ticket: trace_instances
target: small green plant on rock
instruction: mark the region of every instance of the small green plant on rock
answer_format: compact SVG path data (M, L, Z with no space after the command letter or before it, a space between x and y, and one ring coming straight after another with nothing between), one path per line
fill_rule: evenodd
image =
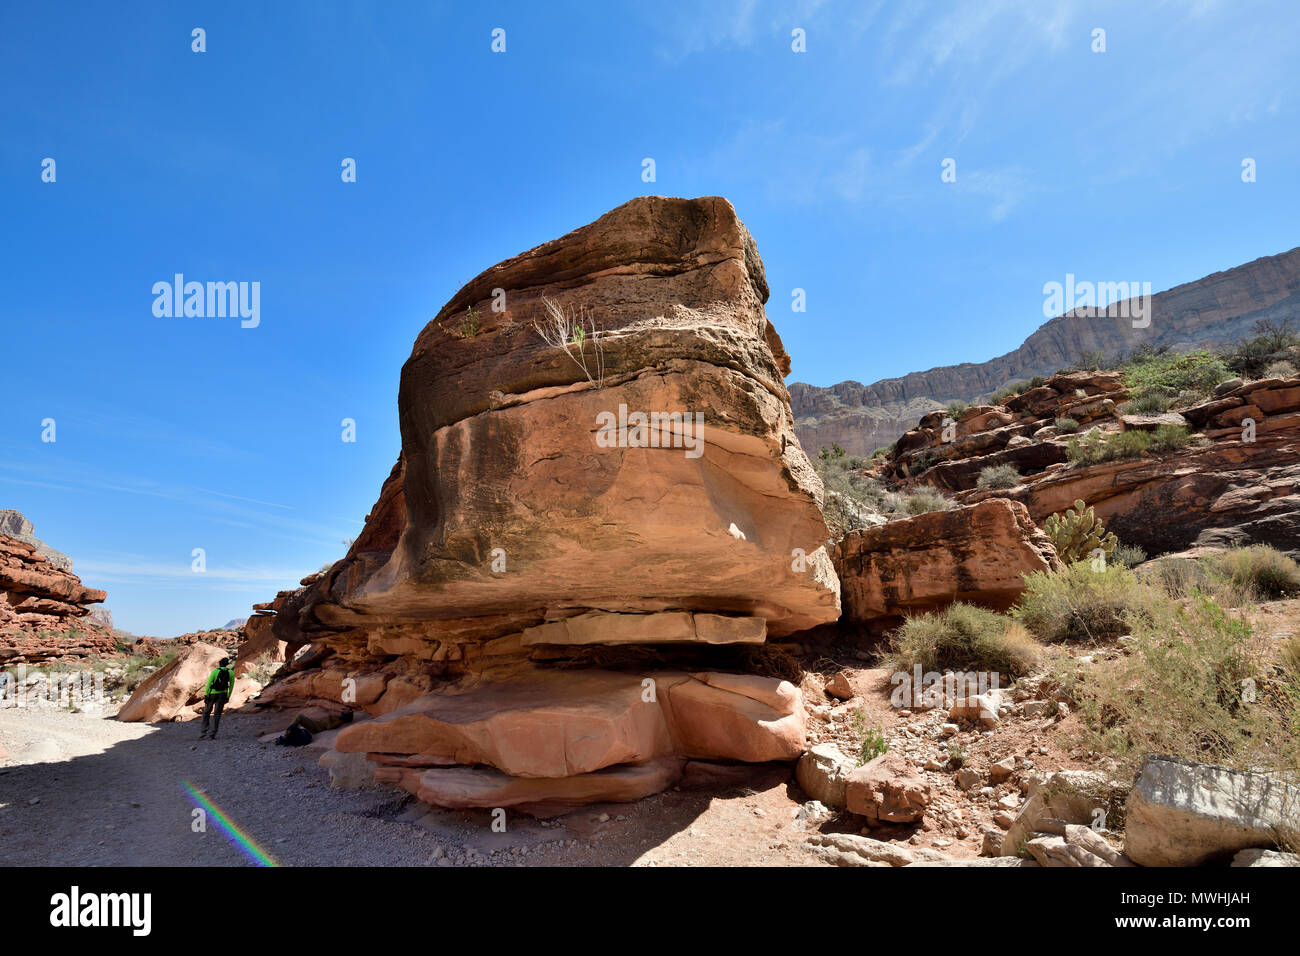
M461 319L458 327L461 338L472 338L477 335L480 329L480 316L479 312L471 307L467 307L465 314Z
M873 730L866 731L860 749L860 758L859 765L863 765L889 751L889 745L882 730Z

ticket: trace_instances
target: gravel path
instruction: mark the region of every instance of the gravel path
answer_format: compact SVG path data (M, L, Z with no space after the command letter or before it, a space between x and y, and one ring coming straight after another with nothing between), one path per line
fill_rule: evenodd
M207 832L192 832L193 803L183 784L188 780L280 865L404 866L435 865L820 865L802 846L803 834L789 825L797 804L782 781L720 794L700 791L670 791L633 804L590 807L547 822L511 814L505 832L494 832L487 811L447 811L428 807L396 788L331 789L327 773L316 766L318 751L259 742L258 736L287 724L287 715L228 714L217 741L198 741L198 723L126 724L104 717L49 708L0 709L0 866L47 865L108 866L122 865L215 866L254 865L209 818Z

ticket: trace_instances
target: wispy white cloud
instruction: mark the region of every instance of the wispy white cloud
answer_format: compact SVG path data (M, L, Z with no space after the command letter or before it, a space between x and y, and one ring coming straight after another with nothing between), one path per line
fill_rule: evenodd
M300 568L281 568L235 564L226 565L215 559L206 559L206 571L200 572L194 571L189 556L173 563L166 563L140 556L125 556L120 559L108 560L84 560L78 562L77 571L80 576L92 576L98 581L113 583L127 583L163 586L206 587L213 583L228 585L234 584L248 586L282 584L299 580L305 572Z
M0 462L0 483L42 487L73 494L128 494L165 500L181 506L195 521L208 520L251 528L313 546L335 546L340 540L339 529L286 514L295 510L290 506L199 487L159 482L135 476L111 475L98 466L64 460L51 463L19 462Z

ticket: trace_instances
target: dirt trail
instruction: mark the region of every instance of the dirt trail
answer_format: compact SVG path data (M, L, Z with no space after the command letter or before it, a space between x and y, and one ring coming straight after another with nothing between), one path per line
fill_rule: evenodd
M825 865L802 848L804 834L792 826L799 794L783 782L758 781L753 789L731 788L721 796L705 791L670 791L633 804L589 807L547 822L511 814L505 833L493 833L490 813L431 809L392 787L342 791L328 786L328 774L316 766L318 751L260 743L257 737L288 722L284 715L227 715L217 741L198 741L198 723L134 724L50 708L7 708L0 712L0 775L0 866L47 865L254 865L210 819L205 834L190 829L194 804L183 786L188 780L280 865Z

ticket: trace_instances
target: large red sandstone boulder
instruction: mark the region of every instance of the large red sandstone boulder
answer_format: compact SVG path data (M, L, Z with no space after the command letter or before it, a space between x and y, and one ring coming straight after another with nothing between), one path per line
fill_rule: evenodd
M972 505L932 512L849 533L832 553L841 583L845 618L860 622L871 622L936 609L958 600L1003 611L1024 591L1024 573L1060 568L1060 561L1050 540L1030 519L1028 510L1018 502L995 498Z
M821 483L795 438L785 379L790 361L762 307L769 292L754 242L726 200L642 197L573 232L493 267L466 285L421 333L403 370L399 399L403 451L348 555L256 609L292 659L257 704L362 709L376 718L341 730L335 746L379 765L376 776L444 806L519 806L542 809L599 799L633 799L676 782L687 759L759 763L797 759L804 746L804 712L798 689L779 679L729 673L754 645L839 618L839 585L826 552ZM557 314L584 320L583 336L548 337L538 330ZM266 647L265 623L248 622L250 641Z
M216 646L197 643L185 648L171 661L143 681L116 715L119 720L130 722L158 722L176 719L190 719L195 715L186 708L201 700L208 676L221 659L228 656L229 651Z
M754 242L728 202L717 197L691 200L642 197L573 232L493 267L463 287L421 333L403 370L399 398L403 453L352 549L324 575L274 608L277 638L351 644L378 630L418 621L417 641L475 642L593 611L639 615L679 610L761 620L775 637L837 619L838 586L822 545L829 535L819 510L822 486L796 439L785 384L789 360L762 306L769 292ZM582 352L548 344L536 328L547 321L547 304L591 322ZM632 413L688 416L656 436L636 432ZM632 432L601 432L600 424L632 421Z

